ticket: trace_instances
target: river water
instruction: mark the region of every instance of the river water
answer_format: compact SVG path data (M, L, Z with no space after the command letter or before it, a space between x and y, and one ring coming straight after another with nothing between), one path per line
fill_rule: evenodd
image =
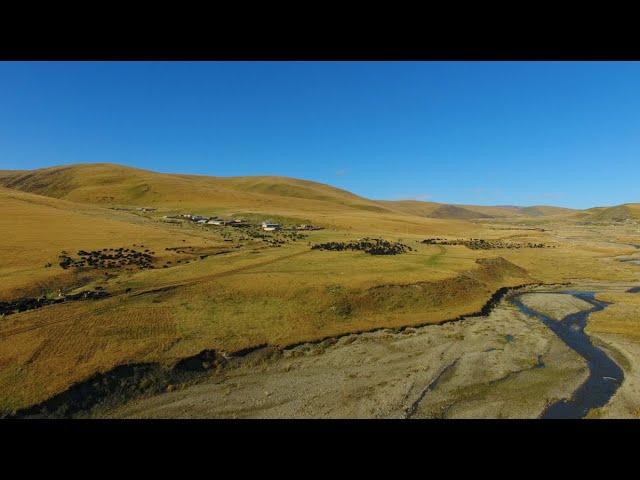
M596 300L593 292L584 292L566 291L561 293L566 293L591 304L593 308L565 316L562 320L557 321L540 312L528 307L521 301L519 295L511 301L522 313L539 319L559 337L563 342L586 360L589 370L589 375L587 379L574 393L570 400L561 400L548 406L539 418L562 419L573 419L584 418L591 409L598 408L606 405L623 381L624 375L622 369L602 350L593 344L590 337L584 330L589 314L604 309L609 303Z

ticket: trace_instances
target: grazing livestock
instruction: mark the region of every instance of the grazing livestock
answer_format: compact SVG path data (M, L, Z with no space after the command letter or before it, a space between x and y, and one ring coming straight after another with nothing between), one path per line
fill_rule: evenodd
M346 242L330 242L312 245L310 249L328 250L333 251L356 250L361 251L373 255L394 255L404 253L413 249L409 246L398 242L392 242L381 239L376 239L364 238L356 241Z
M147 249L144 253L131 249L125 249L121 247L116 249L111 248L107 249L89 251L79 250L77 254L79 258L75 259L63 252L59 257L59 264L63 269L67 269L71 267L78 268L90 267L94 268L109 269L127 266L137 266L142 269L153 269L153 252Z
M506 249L537 248L554 248L553 246L540 243L534 243L530 242L526 243L504 242L500 240L488 240L472 238L468 240L461 239L451 240L440 238L429 238L422 241L423 244L436 245L449 245L453 246L458 245L463 245L470 249L475 250Z

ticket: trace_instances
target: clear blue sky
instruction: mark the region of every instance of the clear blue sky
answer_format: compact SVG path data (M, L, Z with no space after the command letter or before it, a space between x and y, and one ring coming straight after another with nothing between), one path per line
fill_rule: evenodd
M328 183L374 199L419 199L457 203L526 205L551 204L580 208L640 201L640 62L119 62L0 62L0 169L26 169L80 162L114 162L158 171L218 175L284 175Z

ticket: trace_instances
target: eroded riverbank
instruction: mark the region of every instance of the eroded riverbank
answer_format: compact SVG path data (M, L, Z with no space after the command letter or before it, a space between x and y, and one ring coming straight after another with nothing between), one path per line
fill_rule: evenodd
M261 345L235 352L224 352L208 349L194 355L180 359L173 365L165 365L158 363L135 363L119 365L104 373L98 373L87 379L72 385L67 389L40 403L8 414L10 417L63 418L89 415L108 410L141 397L145 397L206 380L221 370L235 369L240 365L247 367L264 358L279 358L296 347L324 346L336 344L344 335L336 337L330 337L309 343L296 344L281 348L265 345ZM491 312L509 293L522 287L503 287L494 292L476 315L485 315ZM404 332L407 327L391 329L377 328L368 332L356 332L347 336L356 336L366 333L377 333L381 331L396 333ZM465 317L456 317L440 323L460 322Z

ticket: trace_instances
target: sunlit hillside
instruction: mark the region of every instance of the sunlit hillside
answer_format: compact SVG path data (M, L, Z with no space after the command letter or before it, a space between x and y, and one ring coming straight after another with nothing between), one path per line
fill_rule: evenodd
M627 204L605 208L591 209L587 212L591 214L587 217L588 221L599 222L619 222L629 220L640 220L640 204L634 203L632 204Z
M400 233L435 233L445 230L453 233L468 229L469 225L448 220L428 219L353 194L330 186L314 182L283 177L216 177L159 173L112 164L84 164L19 172L10 172L0 175L0 185L13 189L70 201L108 206L130 206L162 208L168 211L209 214L238 215L250 213L288 217L293 220L317 222L327 226L362 232L372 229Z

